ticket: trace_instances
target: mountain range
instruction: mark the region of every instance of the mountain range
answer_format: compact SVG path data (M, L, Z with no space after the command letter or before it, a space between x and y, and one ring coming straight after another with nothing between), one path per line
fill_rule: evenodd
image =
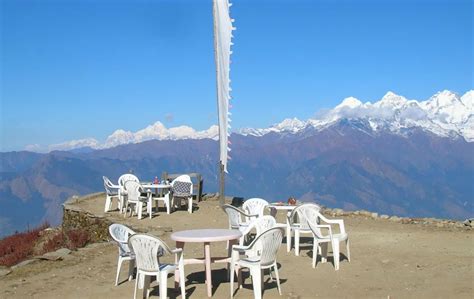
M308 120L288 119L269 128L261 129L247 128L231 134L232 149L226 185L226 194L247 197L262 197L271 201L284 200L290 196L348 210L365 209L381 213L415 217L462 218L474 217L474 197L474 90L460 96L448 91L439 92L426 101L410 100L390 92L376 103L364 103L354 98L346 98L339 105ZM213 192L217 190L217 166L218 162L217 127L213 126L209 130L197 131L189 127L166 128L159 122L135 133L119 129L102 143L92 138L68 142L50 147L59 149L44 154L24 151L0 153L0 202L4 208L0 210L0 227L3 235L35 225L45 220L57 225L61 218L61 203L73 194L85 194L102 190L102 174L116 180L120 174L131 170L143 180L149 180L165 171L172 173L199 172L204 176L204 191Z

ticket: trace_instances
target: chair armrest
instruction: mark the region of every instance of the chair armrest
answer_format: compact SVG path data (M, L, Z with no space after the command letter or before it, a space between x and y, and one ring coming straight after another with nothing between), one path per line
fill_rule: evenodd
M184 250L181 248L176 248L172 250L171 249L171 253L175 254L180 253Z
M335 224L339 225L339 229L341 233L345 233L345 229L344 222L342 219L328 219L324 222L331 224Z
M233 245L232 248L232 250L239 251L239 252L243 252L249 249L249 246Z
M329 236L332 241L332 229L330 225L315 225L315 227L320 228L324 228L329 230Z

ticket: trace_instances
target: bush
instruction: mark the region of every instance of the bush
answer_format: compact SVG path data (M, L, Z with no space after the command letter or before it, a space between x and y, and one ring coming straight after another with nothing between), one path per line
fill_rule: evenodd
M87 231L78 229L74 229L76 230L70 230L66 232L67 240L68 238L67 247L72 250L76 250L78 248L84 247L89 241L89 235Z
M20 233L16 233L1 240L0 241L0 265L5 266L11 266L16 264L24 260L33 254L34 248L37 241L40 237L43 230L49 227L49 223L45 223L37 228Z
M42 254L54 251L65 246L65 242L66 244L64 235L62 231L58 231L43 244L43 247L39 254Z
M82 229L76 229L65 231L59 230L55 231L55 230L43 233L44 230L50 226L46 223L37 228L22 233L18 233L0 240L0 266L5 266L9 267L19 263L35 255L41 255L45 253L54 251L61 248L66 247L72 250L83 247L91 240L87 231Z

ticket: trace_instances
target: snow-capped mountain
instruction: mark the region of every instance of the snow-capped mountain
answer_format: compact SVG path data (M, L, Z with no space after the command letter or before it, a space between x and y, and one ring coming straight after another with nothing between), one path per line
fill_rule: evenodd
M286 119L282 122L269 128L259 129L247 128L240 130L240 134L247 135L262 136L272 132L277 133L294 134L310 128L315 129L319 131L330 126L343 119L359 119L366 120L374 132L388 130L394 133L402 134L411 128L419 128L437 135L445 137L461 137L470 142L474 142L474 90L468 91L461 97L451 91L445 90L434 95L426 101L409 100L392 92L388 92L378 101L373 104L369 102L364 103L353 97L346 98L341 103L318 118L301 121L297 119Z
M54 150L70 150L78 148L87 147L94 149L102 149L111 148L120 145L134 143L138 143L149 140L169 140L192 139L203 139L207 138L216 140L218 137L218 126L214 125L206 130L198 131L188 126L183 126L167 128L160 122L158 121L156 123L136 132L126 131L122 129L117 130L107 137L104 143L100 143L97 139L90 138L75 140L49 146L49 151Z
M403 134L410 128L420 128L439 136L455 138L460 136L469 142L474 142L474 90L471 90L460 96L450 91L446 90L437 93L425 101L410 100L392 92L388 92L376 103L363 102L353 97L346 98L337 106L318 117L304 121L294 118L289 118L268 128L259 129L253 128L240 129L237 133L243 135L262 136L270 133L295 134L312 130L320 131L334 124L343 119L361 119L367 121L374 133L388 130L393 133ZM170 128L166 128L160 121L135 132L118 129L101 142L94 138L88 138L50 145L47 151L58 150L71 150L81 148L103 149L110 148L123 144L138 143L149 140L164 140L203 139L207 138L217 140L218 136L218 126L214 125L206 130L198 131L188 126L182 126ZM40 151L38 145L30 145L25 149L35 151Z

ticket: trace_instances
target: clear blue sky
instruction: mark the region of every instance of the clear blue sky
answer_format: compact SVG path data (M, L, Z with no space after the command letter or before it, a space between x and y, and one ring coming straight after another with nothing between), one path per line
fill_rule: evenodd
M118 128L135 131L160 120L168 127L186 124L202 131L217 122L211 0L127 0L33 1L1 0L1 151L22 150L28 143L45 145L76 139L92 137L102 140ZM473 8L470 0L434 0L312 1L292 0L280 1L234 0L231 12L236 27L231 72L233 95L233 128L248 127L265 127L289 117L310 118L320 109L333 107L345 97L354 96L364 101L378 100L390 89L409 98L423 100L440 90L447 89L461 93L473 88Z

